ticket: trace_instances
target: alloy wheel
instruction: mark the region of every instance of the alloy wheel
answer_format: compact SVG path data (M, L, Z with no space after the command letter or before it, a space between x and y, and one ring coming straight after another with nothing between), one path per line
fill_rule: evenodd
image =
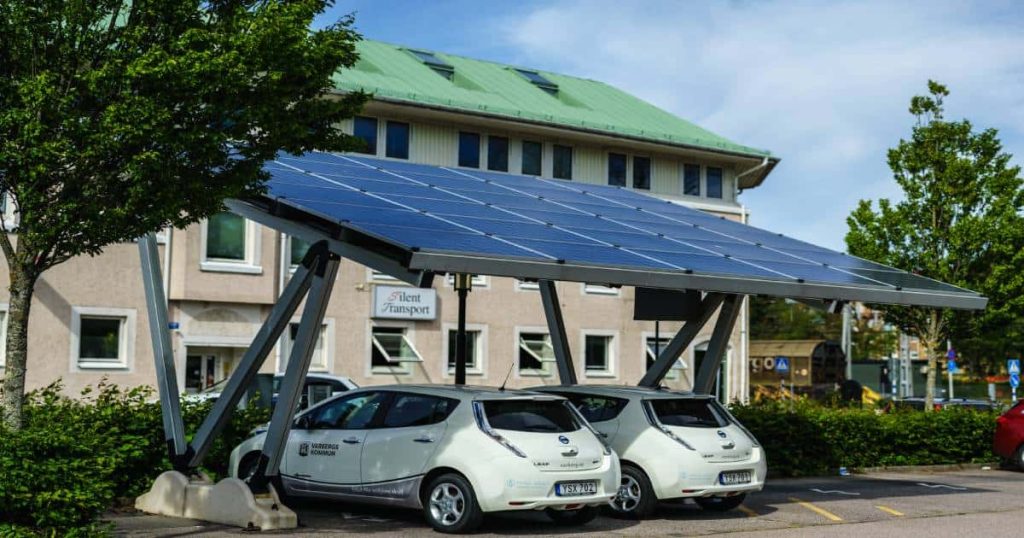
M613 509L619 512L627 513L636 509L640 502L641 498L641 486L633 477L624 474L617 494L610 502Z
M462 517L466 507L465 498L462 491L454 484L446 482L437 485L431 493L429 497L430 512L432 517L437 521L444 525L449 526L458 523Z

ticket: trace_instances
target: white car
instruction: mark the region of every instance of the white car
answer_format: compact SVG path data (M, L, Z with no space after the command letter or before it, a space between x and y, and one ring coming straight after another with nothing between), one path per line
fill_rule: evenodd
M710 396L678 391L629 386L564 385L533 389L567 397L596 430L600 432L621 458L622 480L619 494L610 504L614 512L624 516L640 518L653 514L659 500L691 498L705 510L724 511L740 506L748 492L760 491L763 487L767 468L765 455L757 440L722 406Z
M419 508L433 527L441 532L468 532L479 526L484 513L513 510L543 510L557 523L570 525L588 522L615 496L621 479L618 458L566 399L555 395L477 387L433 385L393 385L362 388L337 395L297 415L281 461L278 485L286 494ZM233 450L230 461L231 476L247 479L254 473L266 434L260 430Z

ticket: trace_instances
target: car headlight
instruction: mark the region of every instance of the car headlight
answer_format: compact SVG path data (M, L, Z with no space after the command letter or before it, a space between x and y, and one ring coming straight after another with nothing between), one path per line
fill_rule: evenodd
M477 425L481 431L494 440L516 455L522 458L528 458L524 452L491 428L487 421L482 402L474 401L472 406Z

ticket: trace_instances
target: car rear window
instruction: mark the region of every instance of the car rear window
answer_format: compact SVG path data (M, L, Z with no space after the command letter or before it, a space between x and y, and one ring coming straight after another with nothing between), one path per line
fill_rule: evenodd
M717 428L727 426L729 422L725 414L718 410L715 402L708 398L679 398L675 399L660 399L650 400L650 404L660 422L665 425L672 426Z
M618 416L629 400L618 398L570 393L561 393L561 395L569 399L587 421L594 423L611 420Z
M558 433L575 431L579 429L580 425L573 414L565 405L562 400L497 400L483 402L487 420L490 426L495 429L529 432Z

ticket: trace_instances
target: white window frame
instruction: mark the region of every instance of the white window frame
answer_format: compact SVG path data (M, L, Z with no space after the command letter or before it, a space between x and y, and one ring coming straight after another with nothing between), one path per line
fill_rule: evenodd
M6 365L6 346L10 312L8 303L0 303L0 313L2 313L2 320L0 320L0 370L4 369Z
M467 332L474 331L478 333L476 348L473 351L474 366L467 365L466 374L476 376L484 376L486 371L486 366L485 362L487 354L487 325L483 324L467 324L466 327ZM442 347L441 364L442 376L446 378L454 377L455 371L455 367L448 367L449 343L449 332L457 331L457 325L446 323L442 325Z
M416 326L414 322L388 321L373 320L368 323L366 335L366 376L381 375L409 375L413 372L409 364L424 364L423 356L415 346L415 338ZM404 330L404 338L419 360L398 362L396 366L373 366L372 361L372 354L375 343L373 335L373 329L378 327L383 328L400 328Z
M613 296L620 296L620 288L606 286L601 284L583 283L581 286L581 294L586 295Z
M294 273L299 264L295 264L291 263L291 249L293 236L285 233L281 233L283 246L282 253L282 257L289 273Z
M99 307L82 307L72 306L72 313L70 339L70 359L72 372L101 370L112 371L131 371L133 364L135 348L135 335L137 314L135 309ZM119 333L119 347L118 358L113 361L82 360L79 356L81 335L81 321L83 317L88 318L118 318L122 321Z
M539 282L530 282L516 279L515 282L516 287L516 291L526 291L528 292L539 291Z
M724 396L725 401L728 402L732 400L729 391L732 380L731 370L733 357L733 347L731 341L726 345L725 355L721 363L720 370L725 372L724 381L719 388L720 392L720 397ZM691 391L696 380L695 377L697 373L695 366L696 353L700 347L703 347L705 352L710 343L710 338L706 338L696 343L690 347L688 368L692 371L690 381Z
M334 353L334 346L335 322L334 318L324 318L318 338L322 339L323 366L319 366L314 363L312 357L309 369L310 372L327 373L333 372L335 362ZM276 369L277 373L283 373L287 365L292 349L292 344L290 334L290 326L302 322L300 317L291 318L289 325L281 335L279 345L280 355Z
M579 352L580 364L584 377L593 378L614 378L618 377L617 370L618 360L618 347L619 335L618 331L608 330L585 329L581 331ZM588 370L586 367L586 340L588 336L605 337L610 339L607 351L606 364L604 370Z
M249 274L262 274L262 268L259 264L261 253L261 230L257 223L243 217L245 224L245 259L237 261L207 257L208 219L202 219L201 224L200 267L201 271Z
M550 344L553 348L549 331L546 327L516 327L514 332L513 351L514 349L513 359L514 361L513 366L517 379L526 378L548 378L554 375L554 360L545 360L535 356L542 364L542 369L532 369L522 370L519 366L519 352L521 348L521 333L535 333L547 335Z
M376 119L376 130L377 132L375 153L354 153L358 156L367 156L375 158L383 158L386 153L384 147L386 143L386 131L385 126L388 119L378 116L374 116L362 113L358 114L358 116ZM355 121L355 115L349 121L350 128L348 134L354 137ZM410 157L412 152L411 142L412 134L411 122L405 122L410 124Z
M690 368L685 359L686 353L684 350L679 356L674 364L666 375L664 380L678 380L680 377L680 372ZM646 359L650 353L647 343L649 339L655 339L655 333L646 331L641 333L641 356L645 359L642 364L646 366ZM659 338L666 340L666 346L671 340L675 333L660 333ZM659 351L665 348L659 347ZM647 373L645 368L644 373Z
M367 282L385 282L405 285L407 284L393 276L367 268Z
M477 274L472 276L471 285L475 288L489 288L489 279L487 275L481 275ZM454 286L455 280L455 275L452 273L447 273L446 282L449 287Z

